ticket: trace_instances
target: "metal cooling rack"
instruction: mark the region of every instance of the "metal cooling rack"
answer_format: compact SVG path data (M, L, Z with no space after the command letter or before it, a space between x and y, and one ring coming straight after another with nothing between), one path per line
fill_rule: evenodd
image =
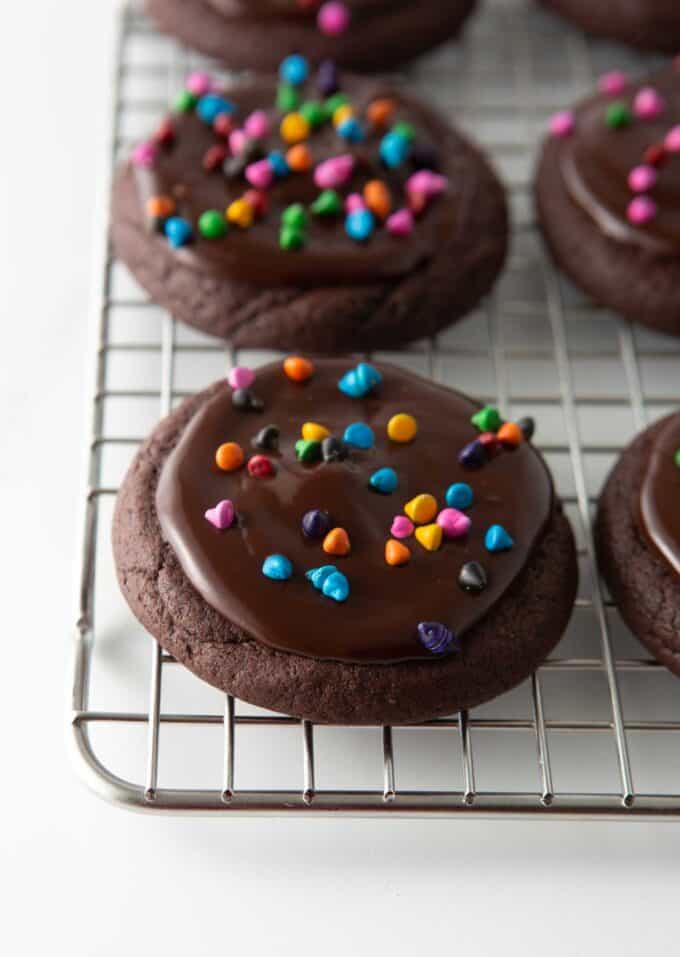
M72 738L79 768L92 788L110 800L136 809L234 813L506 815L635 817L680 815L680 697L675 678L648 658L624 627L594 569L591 519L596 493L615 456L633 434L676 404L680 343L636 329L590 304L557 274L546 257L532 221L530 183L536 147L548 114L590 89L598 72L616 65L642 72L651 62L619 49L594 44L522 0L490 0L471 24L463 44L448 46L424 59L405 76L488 148L510 189L516 226L510 265L492 298L475 314L434 340L385 357L500 405L508 415L534 414L539 421L538 440L553 470L579 541L581 587L571 626L551 659L523 686L476 710L414 727L348 729L319 726L248 706L201 683L146 637L123 603L115 582L108 532L116 488L142 436L181 399L219 376L235 361L258 365L273 354L238 353L177 324L149 301L104 247L99 264L94 398L73 690ZM187 69L205 63L156 34L132 4L120 14L109 178L116 159L160 116Z

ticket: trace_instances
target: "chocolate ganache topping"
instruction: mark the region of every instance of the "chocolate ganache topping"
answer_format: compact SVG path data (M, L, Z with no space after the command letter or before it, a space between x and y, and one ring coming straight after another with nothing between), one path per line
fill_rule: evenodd
M503 596L523 572L552 514L553 486L543 460L514 423L503 424L495 409L480 407L467 397L393 367L362 365L349 373L347 360L317 359L308 381L292 381L279 361L260 369L247 394L259 400L257 414L226 381L196 412L161 470L155 503L162 531L190 581L205 600L248 637L276 649L321 659L383 663L426 658L446 652L465 651L464 637ZM240 387L249 382L249 370L239 370L230 383ZM330 433L322 447L300 435L320 437ZM293 370L311 368L304 360L293 360Z
M601 230L615 240L636 244L655 254L676 257L680 256L680 66L677 60L673 66L641 82L631 84L619 73L608 74L600 81L601 92L577 107L573 114L565 113L553 118L553 133L561 138L560 159L563 180L572 199L594 220Z
M654 443L643 478L640 495L640 512L643 530L651 544L674 571L676 575L680 575L680 413L676 413L669 420Z
M163 123L153 138L136 148L129 167L149 229L158 231L157 243L174 246L178 258L199 272L266 285L307 286L370 283L393 280L427 262L461 227L472 190L465 169L470 160L457 134L431 110L406 94L368 80L343 80L340 90L324 96L317 91L318 75L296 85L261 79L217 93L204 75L192 75L187 83L197 94L188 89L179 96L177 111ZM308 68L301 57L284 60L283 74L298 77ZM334 87L333 76L323 75L326 90ZM205 229L202 215L211 217Z

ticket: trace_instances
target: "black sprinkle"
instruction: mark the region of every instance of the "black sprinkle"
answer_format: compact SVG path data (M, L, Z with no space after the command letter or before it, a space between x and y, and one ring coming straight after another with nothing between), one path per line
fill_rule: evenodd
M478 593L482 592L488 585L487 573L482 565L474 560L463 565L459 575L458 582L461 588L467 592Z

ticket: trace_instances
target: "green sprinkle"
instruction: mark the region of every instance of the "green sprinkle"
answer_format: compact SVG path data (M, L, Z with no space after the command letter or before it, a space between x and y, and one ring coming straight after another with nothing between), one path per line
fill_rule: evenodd
M485 406L471 417L471 423L481 432L496 432L501 426L503 421L497 409L491 406Z
M227 231L227 224L223 214L216 210L208 210L201 215L199 219L198 226L200 234L205 238L210 239L217 239L223 237Z
M299 112L307 121L311 128L317 128L325 122L326 116L323 105L318 101L307 101L299 107Z
M674 458L674 462L677 467L680 468L680 449L677 449L675 453Z
M321 446L320 441L300 439L295 444L296 455L299 461L307 463L314 462L320 460L322 455Z
M284 225L280 231L279 244L281 249L288 250L299 250L305 245L306 239L304 232L296 228Z
M605 122L608 127L612 129L619 129L624 128L630 125L632 118L629 108L620 100L609 105L606 111L605 118Z
M311 204L311 209L314 214L319 216L336 215L342 212L343 206L342 200L339 194L335 190L327 189L320 193L316 200Z
M393 126L391 132L395 133L403 137L408 143L412 143L415 138L415 130L412 124L405 122L399 122Z
M299 231L304 230L308 223L308 216L303 204L297 203L289 206L284 210L281 217L283 225Z
M189 91L187 90L182 90L175 99L174 108L175 112L186 113L194 109L198 101L198 97Z
M297 110L301 99L299 94L295 88L289 84L285 83L279 85L277 90L276 105L279 111L285 113L291 112Z
M323 102L323 109L325 114L325 118L331 120L334 114L340 107L349 103L349 98L345 93L337 92Z

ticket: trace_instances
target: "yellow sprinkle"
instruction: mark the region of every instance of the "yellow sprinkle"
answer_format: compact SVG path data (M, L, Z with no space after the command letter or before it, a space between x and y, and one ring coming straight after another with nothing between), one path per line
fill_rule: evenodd
M349 104L343 104L333 113L332 120L334 127L338 127L347 119L354 117L355 113L353 107Z
M312 422L305 422L302 427L302 439L310 441L321 441L330 435L329 430L320 424Z
M242 198L234 201L229 205L226 211L226 216L228 221L244 229L249 228L252 224L254 217L254 210L250 203Z
M410 519L420 526L432 521L437 512L437 503L435 498L429 494L420 494L411 500L404 506L404 510Z
M310 126L307 120L299 113L294 112L286 115L283 119L280 126L280 135L287 144L292 145L299 143L307 139L310 134Z
M423 547L429 551L437 551L441 545L443 533L442 528L436 524L430 524L418 527L415 531L416 538Z
M393 416L389 421L387 427L388 437L393 441L401 443L407 443L412 441L415 437L417 433L418 427L416 419L412 416L404 413L400 413Z

